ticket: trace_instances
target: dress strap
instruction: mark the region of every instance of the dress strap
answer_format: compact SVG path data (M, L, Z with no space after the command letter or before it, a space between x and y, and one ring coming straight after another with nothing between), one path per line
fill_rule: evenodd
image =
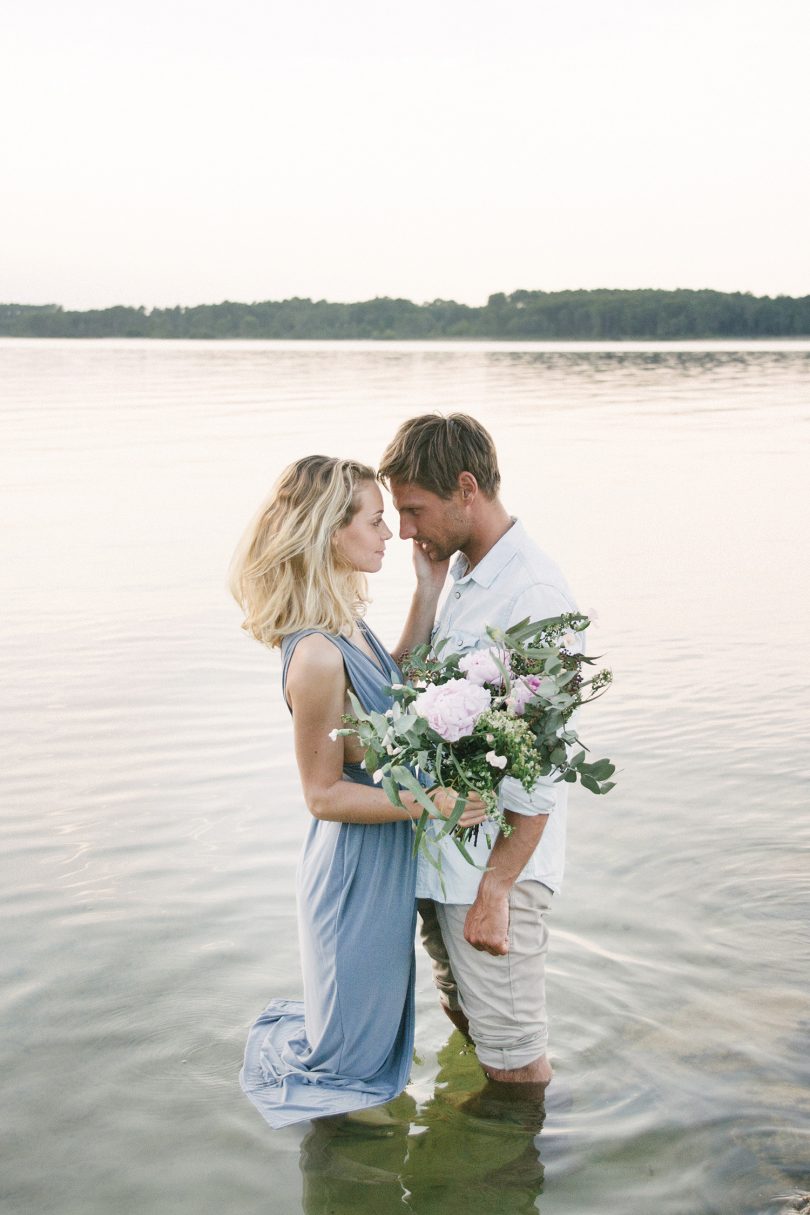
M364 626L364 634L377 658L373 658L342 635L333 634L316 628L305 629L289 635L282 640L282 689L286 697L286 682L290 662L295 649L301 639L312 634L322 635L341 651L348 684L366 711L377 709L381 696L388 702L382 691L388 683L400 681L402 677L395 663L368 626Z
M323 630L314 628L300 630L285 636L281 641L282 664L282 692L290 712L292 711L286 697L286 683L290 662L298 644L304 637L317 634L323 636L335 645L341 652L346 667L346 652L340 644L340 638ZM350 673L347 667L347 675L350 679Z

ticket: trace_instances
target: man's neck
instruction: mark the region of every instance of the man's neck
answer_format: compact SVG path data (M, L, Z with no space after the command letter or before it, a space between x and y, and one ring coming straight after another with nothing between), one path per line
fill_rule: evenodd
M498 499L487 503L476 523L469 540L461 550L468 563L468 572L475 568L486 555L511 527L514 521Z

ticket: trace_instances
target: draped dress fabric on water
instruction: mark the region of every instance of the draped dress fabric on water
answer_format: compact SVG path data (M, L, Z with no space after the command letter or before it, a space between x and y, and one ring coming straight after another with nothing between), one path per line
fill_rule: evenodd
M408 1081L414 1040L414 957L416 864L412 854L413 834L409 820L363 824L311 820L297 870L297 899L304 1000L273 999L250 1029L239 1083L272 1128L312 1118L349 1112L386 1102L402 1091ZM344 637L323 633L341 652L350 686L365 709L384 712L392 703L384 687L402 679L399 669L371 630L364 624L363 631L377 662ZM321 630L303 630L282 640L283 688L294 649L302 637ZM373 786L371 777L356 763L343 767L343 780Z

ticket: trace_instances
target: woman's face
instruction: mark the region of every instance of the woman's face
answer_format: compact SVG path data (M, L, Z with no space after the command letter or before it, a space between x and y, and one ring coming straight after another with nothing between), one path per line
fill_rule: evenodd
M356 489L354 499L356 510L350 523L335 533L334 543L337 550L349 564L359 571L367 573L377 572L381 568L386 542L393 534L383 520L383 498L378 485L371 481L364 481Z

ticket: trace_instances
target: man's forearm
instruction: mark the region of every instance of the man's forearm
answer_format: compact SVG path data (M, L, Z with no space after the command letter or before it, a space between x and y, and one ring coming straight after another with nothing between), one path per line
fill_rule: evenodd
M503 955L509 952L508 932L509 920L509 892L531 856L541 837L549 815L529 816L506 811L505 816L514 829L509 836L500 835L493 847L488 868L481 878L476 897L467 914L464 932L466 941L475 948L496 955Z
M505 818L512 828L512 833L508 836L500 834L493 846L487 870L483 875L479 887L479 895L508 893L532 855L542 835L549 817L547 814L527 815L506 811Z

